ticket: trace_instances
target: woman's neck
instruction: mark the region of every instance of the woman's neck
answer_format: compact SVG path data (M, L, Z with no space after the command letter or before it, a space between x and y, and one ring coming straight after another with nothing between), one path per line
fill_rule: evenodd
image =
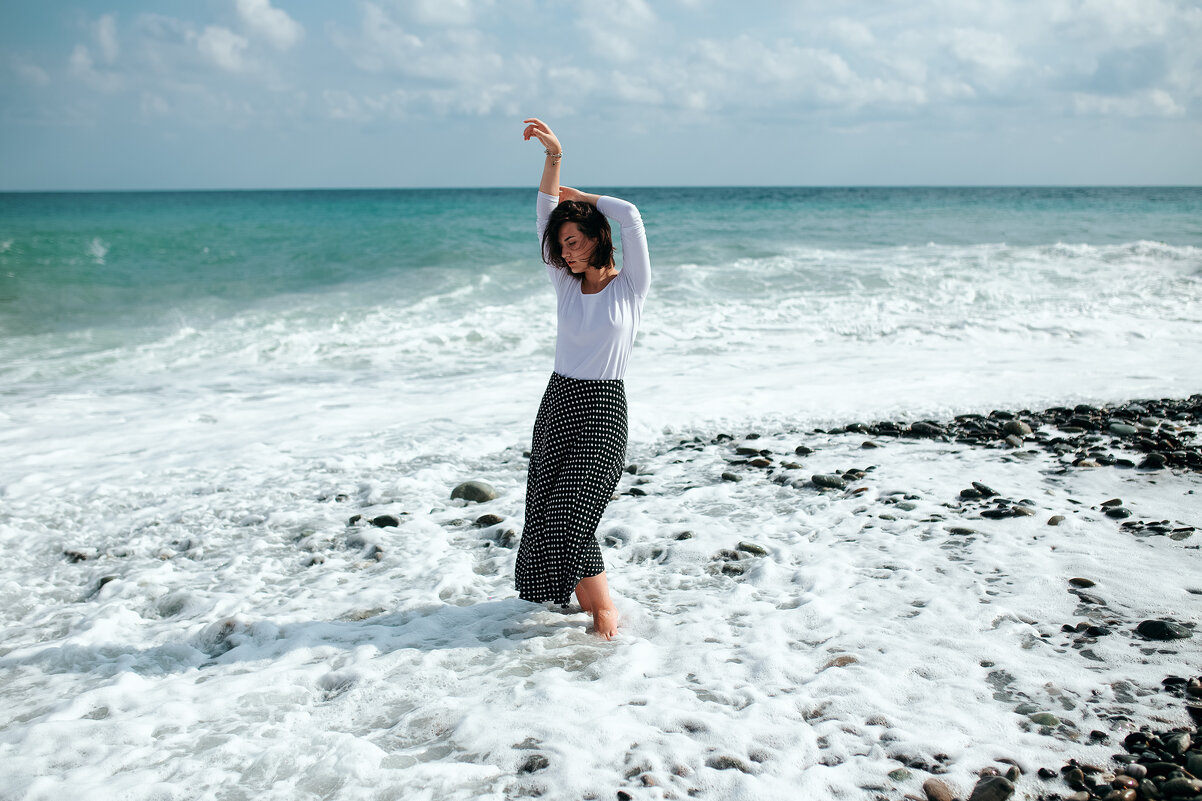
M585 272L582 278L582 292L585 294L595 294L603 290L608 283L619 273L612 261L609 266L603 269L595 270L590 269Z

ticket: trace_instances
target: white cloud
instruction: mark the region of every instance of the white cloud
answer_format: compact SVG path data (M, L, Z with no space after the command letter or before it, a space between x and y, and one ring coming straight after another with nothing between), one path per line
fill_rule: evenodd
M1113 36L1115 43L1136 44L1149 37L1158 38L1164 36L1171 26L1180 9L1174 4L1156 0L1140 0L1136 3L1129 0L1058 0L1050 5L1050 22L1061 27L1076 38L1096 41Z
M857 48L868 47L874 44L876 39L869 27L861 22L841 17L831 21L828 27L835 40L847 46Z
M950 48L955 57L963 63L972 65L982 70L987 78L1004 78L1022 66L1023 61L1016 52L1009 38L1001 33L970 28L959 28L951 31L947 36Z
M117 38L115 18L111 13L100 17L94 25L93 31L105 63L113 64L118 57L120 50Z
M699 91L704 97L704 105L710 108L771 109L775 112L794 112L806 107L820 107L851 112L866 105L911 106L928 103L928 95L922 86L886 76L862 76L839 54L823 48L803 47L788 39L768 43L744 34L733 40L711 40L699 42L683 71L684 78L678 82L676 96L689 99L689 105L696 107Z
M1073 109L1078 114L1088 116L1156 117L1178 117L1184 115L1186 109L1176 102L1168 92L1160 89L1153 89L1128 96L1120 97L1081 93L1074 93L1073 98Z
M348 92L340 90L325 90L322 97L326 107L326 113L330 118L338 120L366 120L370 115L365 114L360 101L353 95Z
M431 25L469 25L475 20L478 10L483 7L492 5L491 0L414 0L411 7L412 14L418 22Z
M142 115L147 118L151 117L166 116L170 113L170 107L166 100L160 96L152 92L143 92L140 101L140 107Z
M207 26L196 41L197 47L202 54L219 67L231 72L240 72L246 69L248 65L243 55L249 46L248 40L226 28L215 26Z
M607 0L606 2L588 5L577 21L576 27L589 41L591 50L601 58L622 62L633 62L649 52L653 35L660 32L659 20L645 0Z
M335 37L336 42L353 55L354 63L363 69L370 71L381 71L390 67L403 69L415 63L420 56L423 46L422 40L416 36L407 32L380 7L372 3L364 3L362 8L361 37L357 39L340 36Z
M451 28L436 30L424 39L408 32L380 7L371 3L364 3L360 34L353 37L338 35L334 40L346 51L351 53L355 64L370 72L393 71L422 81L430 98L438 98L439 107L450 108L457 104L447 101L446 86L453 86L462 93L465 108L480 109L482 97L496 97L514 92L511 78L506 75L507 64L480 32L471 28Z
M119 90L123 84L122 78L119 74L109 71L96 69L90 50L84 45L79 44L74 49L69 59L69 69L72 74L93 88L103 92L110 93Z
M48 71L23 57L13 54L9 60L12 70L27 84L38 87L47 85L51 80Z
M273 7L269 0L237 0L236 8L240 18L250 30L264 38L276 48L282 51L290 49L303 38L303 27L283 10Z

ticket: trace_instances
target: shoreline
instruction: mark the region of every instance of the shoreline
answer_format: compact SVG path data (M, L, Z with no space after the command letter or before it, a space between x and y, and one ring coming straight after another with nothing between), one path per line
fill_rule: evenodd
M68 515L9 526L14 575L42 576L41 584L11 582L9 640L0 667L14 676L8 698L22 722L7 729L6 754L22 767L8 787L58 774L57 791L84 787L84 775L50 767L77 764L127 782L163 780L156 766L221 787L269 788L222 748L220 734L237 736L240 753L277 761L301 798L316 797L294 755L347 747L347 765L320 769L352 799L427 782L446 798L563 797L777 797L920 798L929 778L968 792L983 771L1018 769L1015 798L1069 796L1064 763L1100 767L1089 786L1100 786L1120 742L1144 727L1161 733L1190 723L1185 689L1202 658L1195 617L1202 586L1196 454L1202 395L1189 398L970 415L942 420L877 422L807 430L768 427L638 443L597 534L624 623L616 643L602 643L586 631L587 615L518 601L511 582L527 464L518 445L458 464L318 461L286 483L247 468L180 471L167 486L101 520L119 489L79 499ZM186 710L189 726L159 728L152 762L130 758L163 708ZM449 497L459 482L492 482L498 496L477 502ZM604 721L587 744L578 735L581 720ZM1152 453L1164 453L1165 467L1140 467Z

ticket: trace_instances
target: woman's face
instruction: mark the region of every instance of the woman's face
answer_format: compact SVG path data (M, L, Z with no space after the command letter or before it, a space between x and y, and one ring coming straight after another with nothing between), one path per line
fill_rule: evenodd
M559 240L562 256L573 273L580 273L588 268L590 259L597 245L597 240L588 238L575 222L565 222L561 227L559 233Z

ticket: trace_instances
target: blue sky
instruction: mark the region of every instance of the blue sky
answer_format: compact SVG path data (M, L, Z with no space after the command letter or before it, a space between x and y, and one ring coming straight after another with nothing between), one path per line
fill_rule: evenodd
M542 154L520 138L522 117L536 115L550 122L565 143L565 181L583 186L662 185L1202 184L1202 3L1143 0L856 2L673 0L384 0L333 2L306 0L41 0L0 5L0 190L353 187L518 186L535 182Z

